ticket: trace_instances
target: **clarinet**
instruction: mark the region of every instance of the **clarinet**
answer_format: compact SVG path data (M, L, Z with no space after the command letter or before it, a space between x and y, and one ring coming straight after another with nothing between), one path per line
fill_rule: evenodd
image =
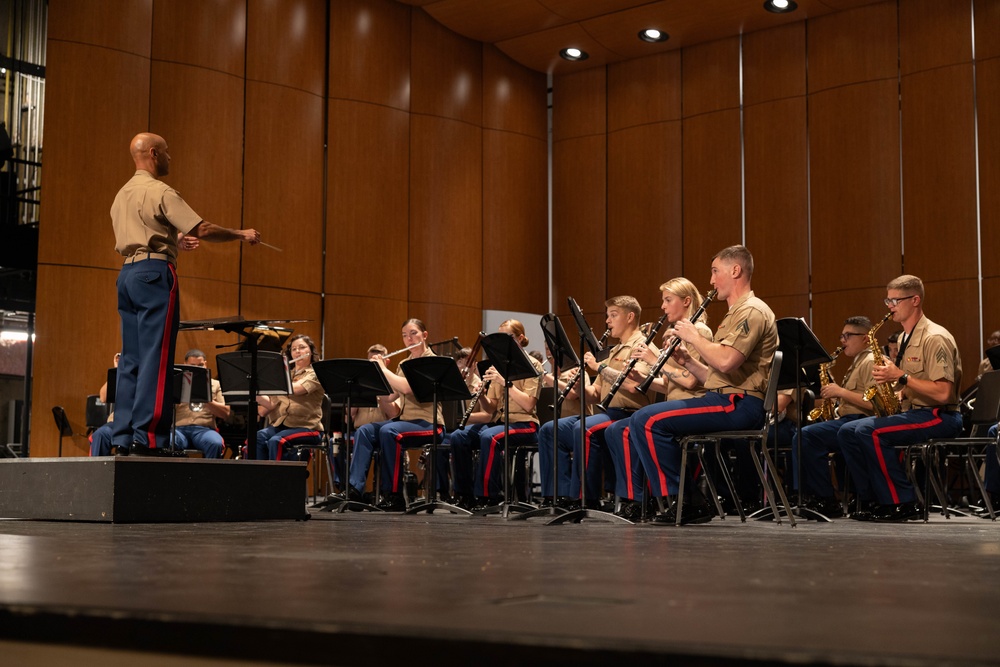
M470 417L476 409L481 398L489 388L492 382L488 380L482 383L480 388L473 396L470 400L469 405L459 422L458 421L457 429L461 429L465 427Z
M650 371L649 375L637 386L637 390L642 394L646 394L655 378L658 376L663 367L670 358L681 341L675 337L668 346L660 354L656 362ZM690 319L691 324L696 323L698 319L702 316L707 307L716 296L718 290L712 289L707 294L703 302Z
M618 391L638 362L638 358L631 358L626 365L620 372L605 398L595 406L605 413L612 400ZM663 314L650 330L644 342L647 346L654 339L662 325L666 322L667 314Z
M572 377L567 383L565 388L560 393L554 406L559 409L567 396L579 380L584 367L581 365ZM607 329L602 336L598 343L600 351L603 347L611 333L611 329ZM556 378L556 383L559 381Z

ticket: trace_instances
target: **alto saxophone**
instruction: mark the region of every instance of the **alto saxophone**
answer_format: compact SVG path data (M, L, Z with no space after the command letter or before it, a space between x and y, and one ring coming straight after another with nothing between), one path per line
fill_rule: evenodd
M809 412L808 419L811 422L818 422L831 420L835 418L835 401L831 399L822 398L816 407ZM819 364L819 372L821 389L834 381L832 375L831 370L840 354L844 351L842 346L837 348L833 354L830 362Z
M898 414L901 410L900 400L889 383L876 383L865 391L863 397L865 401L871 402L876 416L883 417ZM875 335L878 330L892 315L891 311L884 316L882 320L869 330L867 334L867 343L872 352L873 364L877 366L884 365L885 360L882 353L882 349Z

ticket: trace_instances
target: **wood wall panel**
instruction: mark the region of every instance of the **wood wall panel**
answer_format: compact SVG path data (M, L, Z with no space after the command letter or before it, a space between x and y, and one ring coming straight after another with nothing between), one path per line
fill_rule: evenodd
M882 286L901 273L901 267L898 84L893 79L839 88L811 95L809 101L809 132L813 293Z
M977 60L1000 57L1000 3L995 0L974 0L973 7L975 22L975 44Z
M328 4L330 13L329 74L329 94L331 98L364 101L403 110L410 109L411 9L390 0L340 0Z
M179 282L180 321L208 319L239 315L237 305L240 298L240 286L237 282L225 283L214 280L180 277ZM237 335L214 331L180 331L177 340L175 362L182 363L186 350L193 348L200 349L206 353L206 358L213 370L213 377L217 377L215 358L220 353L231 352L234 348L217 349L217 345L227 345L241 342Z
M325 358L365 358L368 347L377 343L384 344L389 352L401 348L401 326L411 316L407 302L396 299L388 299L359 296L327 295L325 299Z
M411 95L411 113L424 114L459 120L481 128L483 120L482 44L457 35L432 19L424 12L412 12L412 47L411 68L413 85Z
M47 34L49 40L67 41L104 47L146 57L150 57L153 0L111 0L95 3L90 0L61 0L56 8L48 13ZM53 70L50 61L47 65L47 74L51 74ZM110 77L102 76L103 80L110 83Z
M548 308L548 234L547 143L542 139L513 133L483 130L482 268L476 265L476 249L470 249L463 236L456 237L448 246L449 254L471 274L481 270L483 284L482 307L486 309L537 312L546 312Z
M755 268L753 286L755 295L762 297L774 313L777 319L789 317L798 318L803 318L808 325L811 321L810 314L810 298L808 294L779 295L769 291L766 285L759 289L758 275ZM771 265L761 265L761 277L770 269ZM723 313L715 320L717 324L725 314ZM757 254L754 254L756 268Z
M39 255L39 263L99 266L117 270L122 259L116 252L109 211L117 191L134 174L135 168L129 154L129 144L133 135L147 127L149 91L149 60L120 51L54 40L48 44L47 106L50 111L46 119L45 194L42 198ZM103 72L101 77L92 76L95 71Z
M982 279L983 302L984 306L983 313L984 317L982 335L982 345L985 345L986 340L993 331L1000 330L1000 310L994 305L1000 303L1000 278L996 277L991 277Z
M240 77L245 75L245 62L247 19L246 0L217 0L213 2L204 2L200 0L154 0L153 16L152 59L185 64L217 71ZM210 96L194 99L212 99Z
M607 295L631 294L646 308L658 308L660 302L658 286L670 278L683 274L683 231L681 138L681 122L675 121L643 125L608 134Z
M603 304L607 297L607 265L609 261L621 261L607 255L607 138L602 134L555 142L553 147L552 266L552 292L553 306L559 314L568 312L566 297L573 296L584 310L603 310Z
M867 316L874 324L884 316L888 309L882 304L886 294L885 285L854 289L845 289L813 294L813 322L812 329L826 349L831 352L840 344L838 338L842 330L843 324L847 318L855 316ZM889 321L878 331L877 338L884 344L890 334L900 330L901 326ZM849 364L842 361L835 368L835 376L841 379Z
M746 107L744 113L744 143L746 243L755 257L754 290L769 295L808 295L810 286L807 104L805 97L792 97ZM807 312L798 312L797 316L807 317Z
M557 142L563 139L606 134L608 128L607 117L607 75L605 67L556 77L553 82L552 112L553 116L553 140Z
M546 79L544 75L531 71L516 63L493 46L483 44L483 127L516 133L546 141L548 132Z
M981 251L982 275L993 277L1000 276L1000 253L995 250L1000 247L1000 189L991 185L1000 182L1000 57L976 63L976 90L978 125L978 138ZM998 302L987 302L992 310Z
M439 117L414 115L411 120L411 135L409 266L408 292L410 301L482 307L483 277L481 271L469 271L467 263L460 261L450 261L455 244L460 241L474 248L482 248L482 129L464 122Z
M962 389L969 387L976 379L978 365L983 355L980 338L978 318L974 315L979 311L979 291L978 278L963 280L937 281L924 281L925 293L924 308L926 316L949 331L957 341L963 369Z
M747 34L743 38L743 105L750 106L764 102L806 95L806 67L805 54L806 22L800 22ZM782 123L784 117L775 120Z
M713 255L723 248L744 242L742 231L740 117L739 110L729 110L687 118L683 122L683 273L694 281L700 270L708 271Z
M642 58L612 65L607 68L608 84L608 131L612 132L634 126L679 119L681 115L681 58L679 50L668 53Z
M247 81L243 227L258 229L264 241L282 249L282 254L263 246L243 247L242 275L245 283L309 290L319 293L323 286L324 194L324 119L322 98L290 87Z
M467 307L440 303L410 302L409 307L411 314L407 317L415 317L422 320L427 326L429 343L443 341L457 336L463 346L472 346L482 328L483 318L482 309L477 307ZM403 346L399 345L395 348L390 344L390 351ZM400 331L397 325L396 332Z
M408 113L389 107L342 100L329 100L329 128L327 218L326 293L352 294L376 297L405 299L409 272L409 239L408 235L410 118ZM380 279L371 279L376 266Z
M149 130L165 137L171 155L170 172L163 180L179 191L187 203L206 220L222 226L239 228L241 224L243 183L244 95L244 79L201 67L154 61L151 70ZM241 247L237 243L206 244L203 252L192 253L179 264L182 275L236 281ZM211 122L207 122L202 107L190 104L192 99L213 100Z
M322 344L322 298L320 294L300 291L249 285L244 285L242 289L243 315L248 318L275 319L296 319L307 320L283 325L297 333L310 335L319 350Z
M738 108L740 103L740 40L734 37L686 48L682 52L683 99L683 116L688 117L728 109Z
M326 73L326 49L327 3L322 0L249 0L247 7L247 57L246 79L277 84L320 95L324 92Z
M807 25L808 63L808 85L811 93L854 83L884 79L896 79L898 74L898 54L896 2L885 2L810 20Z
M903 77L901 90L902 106L902 176L905 271L919 276L926 281L953 280L978 276L977 220L973 72L970 64L933 69Z
M33 400L30 433L31 456L58 456L58 432L54 425L51 409L56 404L64 408L75 433L85 433L85 399L88 394L96 393L105 380L110 361L120 346L120 328L117 311L116 287L117 271L40 264L37 276L36 340L34 349L33 386ZM74 437L64 439L63 456L86 456L90 452L86 437Z
M899 62L902 76L943 66L972 62L972 28L971 5L969 0L910 0L899 4Z

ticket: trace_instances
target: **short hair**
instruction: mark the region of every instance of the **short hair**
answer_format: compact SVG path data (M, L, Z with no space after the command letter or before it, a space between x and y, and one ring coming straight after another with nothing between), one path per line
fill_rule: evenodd
M530 350L527 354L542 363L545 363L546 360L541 352L537 350Z
M677 277L671 279L660 285L660 292L668 291L676 295L681 298L691 297L691 303L686 314L688 318L692 317L696 310L701 307L704 299L697 287L689 279L682 277ZM707 311L701 317L700 321L707 325L708 323Z
M752 255L748 249L742 245L733 245L719 251L712 259L719 259L730 263L739 265L746 274L748 279L752 277L754 267L754 263Z
M641 306L636 298L631 296L623 295L608 299L605 303L605 309L613 306L635 314L635 319L637 323L641 315Z
M457 351L454 355L454 359L457 361L468 358L470 355L471 357L472 349L469 347L463 347Z
M513 319L507 319L498 326L500 327L509 327L513 333L516 340L519 340L520 347L527 347L529 340L525 333L525 327L519 320Z
M844 322L845 325L854 326L868 330L872 328L871 320L867 317L862 315L848 317Z
M895 290L914 293L919 296L923 301L924 297L924 286L921 279L916 276L907 274L898 277L889 282L887 286L887 290Z
M198 349L192 348L185 353L184 358L185 360L192 357L198 357L207 358L206 354L202 351Z
M900 333L901 332L897 331L889 335L887 339L887 343L896 343L898 340Z
M367 355L377 354L384 355L388 352L387 348L381 344L372 344L367 350Z

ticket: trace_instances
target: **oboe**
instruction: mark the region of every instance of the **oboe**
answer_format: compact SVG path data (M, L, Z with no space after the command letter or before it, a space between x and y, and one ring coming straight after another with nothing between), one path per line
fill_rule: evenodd
M626 365L620 372L605 398L595 406L602 411L606 412L612 400L618 391L638 362L639 358L631 358ZM647 345L654 339L662 325L666 322L667 315L665 312L653 326L645 339L644 344Z
M560 407L581 376L584 367L582 364L567 383L565 387L560 393L556 401L555 405L556 409ZM611 333L611 329L607 329L598 342L599 351L603 349L603 347ZM558 379L555 379L557 384Z
M649 374L637 387L637 391L643 394L646 393L654 380L659 374L663 367L673 354L681 340L675 337L668 346L668 347L662 350L657 360L651 369ZM707 307L717 294L717 290L713 289L707 293L703 302L690 319L691 324L696 323L699 318L703 315Z

